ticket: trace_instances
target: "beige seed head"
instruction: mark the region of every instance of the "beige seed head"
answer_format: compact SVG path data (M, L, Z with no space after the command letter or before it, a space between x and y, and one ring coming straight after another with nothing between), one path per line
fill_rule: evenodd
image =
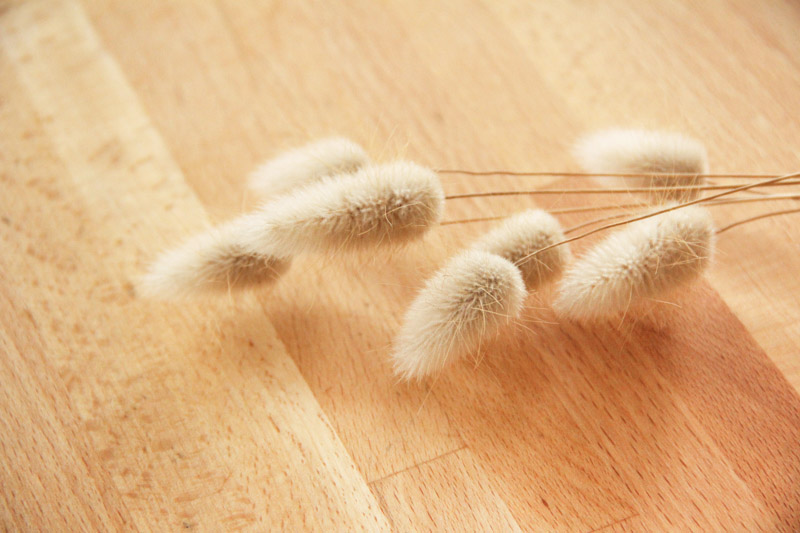
M668 292L699 277L708 266L712 258L714 239L713 221L707 210L697 207L686 207L633 223L610 235L581 257L567 272L559 288L559 295L553 306L559 314L578 319L594 319L625 311L631 303L643 298L654 297Z
M400 161L389 164L369 165L352 175L325 178L318 182L280 197L262 206L256 215L261 221L243 237L255 250L277 250L287 257L308 251L333 252L348 249L361 249L378 245L403 243L420 237L440 221L444 205L444 194L437 175L429 169L407 161Z
M655 176L635 178L623 178L628 186L635 188L701 185L705 179L697 176L676 176L677 173L700 174L708 174L708 163L706 149L698 140L676 133L642 130L611 129L594 133L583 138L576 143L575 152L577 158L586 171L594 173L659 173ZM650 196L651 200L656 202L692 200L698 196L699 191L666 190L668 191L653 191Z
M185 297L210 291L222 291L252 287L273 282L289 268L290 259L271 254L264 250L258 253L251 251L242 238L248 228L258 221L248 214L231 222L197 235L178 248L165 252L151 266L140 282L138 289L142 295L157 299L168 299Z
M469 250L453 258L429 280L408 309L401 329L396 338L392 356L395 372L405 380L419 379L437 373L450 363L478 349L482 340L496 332L500 326L519 315L526 293L520 271L506 259L483 251Z
M533 291L558 278L570 260L571 256L568 245L558 246L532 256L535 251L564 240L565 236L559 223L553 216L542 210L527 210L507 218L498 226L487 233L475 243L474 248L498 255L512 262L520 269L528 291Z
M319 140L286 152L262 164L249 176L248 187L263 197L276 195L315 182L326 176L355 172L368 163L369 159L363 148L349 139L336 137Z

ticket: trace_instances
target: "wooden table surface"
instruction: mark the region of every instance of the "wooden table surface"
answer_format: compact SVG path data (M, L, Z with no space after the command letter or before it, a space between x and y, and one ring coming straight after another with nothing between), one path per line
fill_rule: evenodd
M379 160L406 157L435 168L577 170L569 149L580 134L611 125L684 131L706 142L713 171L779 173L800 170L800 5L793 1L535 2L516 0L306 2L35 0L0 3L0 315L1 527L13 531L311 530L316 531L800 531L800 218L775 218L736 229L720 237L718 259L708 279L685 293L656 322L636 318L581 327L555 318L545 297L534 298L520 323L482 349L482 364L458 363L434 382L401 385L393 376L386 355L406 305L436 266L488 226L445 226L403 252L364 257L301 257L273 290L180 304L137 299L134 284L156 253L255 204L244 188L245 176L257 163L286 148L333 133L352 137ZM568 198L451 201L446 218L507 213L531 204L548 207L579 201ZM519 180L446 177L448 192L509 188ZM719 223L794 204L776 203L714 210Z

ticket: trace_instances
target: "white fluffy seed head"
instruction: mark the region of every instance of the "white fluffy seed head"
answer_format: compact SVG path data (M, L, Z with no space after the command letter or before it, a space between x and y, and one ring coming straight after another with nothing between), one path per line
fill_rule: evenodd
M565 239L561 226L555 218L545 211L532 209L521 212L506 219L497 227L487 233L475 243L474 248L496 254L512 262L519 268L528 291L536 290L545 284L558 278L570 260L571 256L567 245L557 246L531 257L532 253Z
M286 152L262 164L250 176L248 182L249 188L264 197L286 192L297 187L312 183L326 176L354 172L368 163L369 159L363 148L349 139L337 137L320 140Z
M328 252L387 244L403 243L420 237L440 220L444 204L444 193L437 175L431 170L410 162L400 161L389 164L369 165L352 175L329 177L264 204L257 214L262 222L246 236L246 240L253 245L255 250L277 250L287 256L309 251Z
M625 310L638 299L664 294L700 276L712 259L714 240L713 220L707 210L697 207L686 207L630 224L610 235L590 250L569 269L562 281L554 308L562 315L585 320L610 316Z
M245 215L233 221L195 236L178 248L165 252L151 266L140 282L138 289L143 296L159 299L180 298L212 291L226 291L230 289L241 289L273 282L288 269L291 260L263 251L254 253L243 239L248 229L260 222L251 215Z
M520 313L526 294L520 271L511 262L496 255L476 250L469 250L453 258L429 280L408 309L401 329L396 339L392 356L395 372L405 380L420 379L438 372L451 362L478 349L481 341L497 331L499 327Z
M692 174L708 174L708 163L706 149L698 140L676 133L643 130L611 129L592 134L580 139L575 148L575 155L586 171L594 173L658 173L655 177L623 178L628 186L636 188L665 188L679 186L701 185L705 179ZM651 201L661 202L670 201L683 201L696 198L700 192L695 190L666 190L651 192L650 197ZM686 176L675 175L682 173L691 174Z

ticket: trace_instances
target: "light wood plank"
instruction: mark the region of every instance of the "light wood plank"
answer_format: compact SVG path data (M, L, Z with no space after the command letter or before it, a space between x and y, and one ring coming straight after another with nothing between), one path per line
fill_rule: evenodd
M551 86L557 88L586 130L609 127L640 127L677 130L695 135L707 144L713 172L795 172L798 167L796 147L800 141L800 128L789 117L800 111L797 89L800 84L800 71L797 67L797 26L800 22L800 11L789 2L769 2L758 7L741 1L737 9L729 9L729 2L661 2L643 9L623 0L590 4L572 2L536 4L516 0L486 3L507 25L525 49L525 55ZM790 273L800 270L800 256L794 252L800 239L800 230L791 218L781 217L739 229L720 237L718 261L710 275L716 288L795 387L800 390L800 318L800 278ZM796 202L772 202L762 205L743 205L714 211L719 221L731 221L773 210L792 209Z
M778 1L758 10L746 2L594 3L359 1L342 6L316 1L279 3L82 1L86 11L67 0L6 5L0 16L0 129L5 147L0 151L2 270L11 281L2 286L0 342L7 352L0 418L18 429L2 446L2 484L17 489L0 500L0 524L129 529L371 530L476 529L487 523L538 531L794 531L800 527L800 399L783 377L793 378L800 341L795 259L758 261L797 243L795 226L771 222L724 237L712 281L745 324L703 283L651 317L582 327L556 322L544 296L534 297L522 323L482 348L480 365L465 361L423 386L397 384L385 359L404 307L436 265L487 227L483 225L445 227L400 253L336 258L300 257L277 288L190 306L145 302L133 295L133 282L158 250L255 203L242 189L245 174L261 159L289 146L332 133L352 136L380 160L404 155L433 167L571 169L571 141L584 130L626 121L687 131L707 140L715 170L773 171L791 164L799 131L784 115L796 108L796 8ZM564 206L585 197L452 201L447 218L505 213L529 205ZM452 192L520 186L517 179L445 177ZM722 220L760 210L739 207L717 212ZM753 252L741 261L731 260L742 248ZM754 295L775 305L752 305ZM576 182L545 180L567 188Z
M395 263L360 268L357 279L347 274L359 261L331 265L308 259L288 276L264 307L358 464L370 480L439 455L466 442L491 478L492 490L502 497L523 528L543 519L550 527L595 528L643 510L651 527L700 524L707 528L746 525L755 527L767 512L681 399L668 401L677 418L664 419L659 406L640 403L649 387L672 390L649 358L638 371L642 376L624 398L636 408L620 413L604 397L619 386L615 372L609 377L588 367L569 369L558 349L545 350L546 370L524 372L525 349L491 350L507 354L494 370L509 389L495 395L484 388L498 381L478 382L469 367L437 384L429 399L427 388L395 387L386 378L389 368L377 358L386 352L401 301L411 298L411 289L444 254L430 249L455 250L466 238L453 232L434 236L425 247L415 248ZM540 78L527 59L515 56L513 67L501 60L516 53L516 41L497 38L492 12L465 2L475 17L466 32L457 7L442 9L353 3L347 10L326 9L323 16L307 5L243 8L238 4L223 4L220 21L212 11L194 9L146 12L136 17L131 42L147 42L146 31L166 35L176 20L194 20L204 28L199 37L187 35L173 44L157 39L150 49L131 54L130 47L111 39L122 30L119 19L107 14L106 41L129 69L171 53L170 62L197 65L189 70L199 84L208 83L206 71L216 72L233 47L238 49L251 83L225 87L256 103L262 91L269 95L269 105L292 110L291 117L308 117L293 135L335 125L361 141L369 140L353 117L356 110L389 123L377 125L388 139L392 123L410 137L427 141L409 146L409 154L422 161L439 161L443 154L458 154L457 162L488 166L524 164L531 158L530 140L524 134L546 108L550 112L535 149L543 164L564 164L564 155L576 129L568 107ZM164 116L173 106L183 106L183 115L212 104L211 97L197 92L191 105L173 98L166 89L152 96L142 84L138 85L154 117ZM667 467L636 450L638 435L679 421L665 449L648 443L655 455L664 455ZM177 159L193 166L197 147L224 143L223 131L198 129L185 147L173 142ZM543 382L539 411L529 410L517 392L530 382ZM455 218L476 210L512 208L516 202L478 202L448 208ZM286 134L257 104L252 111L273 139ZM606 365L617 355L599 348L596 337L581 337ZM612 424L629 421L615 438L609 438L594 417ZM600 382L599 393L587 383L574 392L569 385L588 373ZM450 123L489 124L486 131L451 130ZM497 75L473 80L467 74L473 63ZM165 121L161 127L168 137L187 141L185 133ZM492 402L484 412L475 408L483 400L508 396L518 401ZM597 407L588 418L581 413L585 397L594 398ZM609 342L623 347L630 331L609 334ZM476 182L448 181L450 190L469 190ZM458 420L458 434L449 443L440 439L454 427L449 420ZM373 407L366 416L351 406L366 401ZM275 27L270 45L264 45L264 28ZM630 352L650 353L650 345L634 344ZM440 84L466 75L469 85ZM698 512L675 518L683 508L698 505ZM234 47L223 39L221 26L229 27ZM781 421L786 428L796 423L790 410ZM405 419L399 437L387 431ZM559 329L547 345L564 343ZM381 106L387 100L405 103L397 109ZM509 364L518 370L518 380L506 375ZM213 96L213 103L233 101L237 98ZM443 430L435 431L436 420L448 420ZM369 49L354 47L357 42L371 42ZM538 465L533 487L531 465ZM485 150L463 150L471 146L487 146ZM309 294L304 286L324 288ZM370 439L364 439L364 427L370 427ZM523 436L532 427L536 439ZM319 87L333 87L332 93L319 91ZM744 502L730 508L728 500ZM424 410L413 413L424 399ZM791 454L779 457L791 464ZM258 145L254 136L245 144ZM199 178L194 187L206 187Z
M0 480L3 507L0 513L0 526L5 530L121 530L131 528L131 518L121 496L82 432L79 420L58 377L47 363L46 349L34 334L38 328L31 314L11 288L1 285L0 290L0 317L15 317L13 330L0 329L0 375L3 385L0 389L0 423L4 429L0 449ZM142 530L150 529L143 525Z
M3 128L16 143L4 166L13 177L2 207L12 227L4 233L5 246L14 251L5 270L19 283L39 333L55 341L54 354L46 363L59 371L104 469L110 473L138 527L224 529L282 527L289 529L387 529L386 521L367 486L325 418L307 386L268 323L242 323L235 315L215 320L226 312L226 305L207 305L205 309L157 306L133 299L131 281L141 268L139 260L167 235L179 235L206 223L206 217L115 64L103 52L80 8L70 1L30 2L7 10L0 20L6 69L21 80L5 109ZM35 512L25 517L36 530L44 527L46 518ZM44 209L50 213L33 226L22 225ZM76 510L69 528L79 527L81 514ZM37 497L47 500L49 487L42 486ZM227 314L246 310L227 306ZM32 110L22 94L30 94ZM66 484L77 492L81 485Z
M462 449L371 483L384 510L395 531L474 531L489 530L515 532L521 531L502 499L487 489L489 480L469 451ZM534 529L542 532L543 522L533 525Z

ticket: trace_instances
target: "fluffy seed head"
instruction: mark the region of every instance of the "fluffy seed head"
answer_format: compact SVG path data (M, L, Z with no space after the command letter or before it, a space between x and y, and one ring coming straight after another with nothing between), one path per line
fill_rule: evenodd
M568 263L571 256L567 245L558 246L531 257L527 257L534 252L557 242L563 241L565 237L558 221L550 214L542 210L526 210L508 218L476 242L474 248L496 254L514 263L521 271L527 290L532 291L559 277Z
M286 152L262 164L250 176L248 182L249 188L264 197L286 192L297 187L317 181L325 176L354 172L368 163L368 156L362 147L347 138L335 137L320 140Z
M710 263L714 244L713 220L707 210L697 207L686 207L630 224L607 237L576 262L564 276L554 308L561 314L579 319L593 319L625 311L631 303L640 298L654 297L667 292L700 276Z
M152 264L140 283L139 290L145 296L160 299L178 298L210 291L225 291L229 289L240 289L273 282L288 269L291 260L262 251L258 253L252 251L242 238L246 230L259 222L250 215L245 215L233 221L195 236L180 247L164 253Z
M264 205L257 214L262 222L246 236L246 240L253 245L255 250L279 250L284 255L289 256L308 251L333 251L363 248L380 244L401 243L420 237L441 219L444 202L444 194L437 176L433 171L410 162L401 161L382 165L369 165L352 175L325 178L318 182L278 198Z
M585 137L578 142L575 149L576 156L586 171L594 173L659 173L655 176L638 178L624 178L629 186L636 188L701 185L704 179L695 175L681 176L674 175L679 173L698 174L708 174L707 154L703 144L692 138L676 133L642 130L613 129L598 132ZM669 190L665 191L653 191L650 196L652 201L683 201L696 198L700 192L689 190Z
M405 380L419 379L437 372L453 361L477 349L482 339L492 334L503 324L520 313L526 294L520 271L511 262L496 255L476 250L469 250L453 258L429 280L407 311L402 327L396 339L392 356L396 373Z

